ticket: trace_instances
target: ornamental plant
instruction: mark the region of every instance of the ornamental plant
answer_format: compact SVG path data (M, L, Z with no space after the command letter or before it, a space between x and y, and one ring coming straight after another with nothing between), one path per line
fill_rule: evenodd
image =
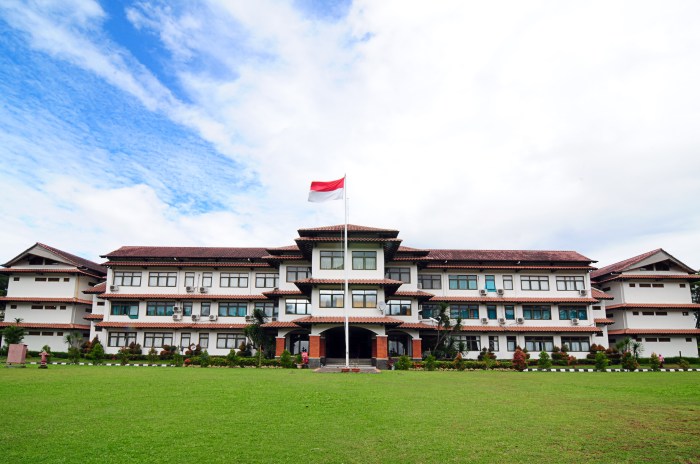
M130 356L131 356L129 347L125 346L118 351L118 356L121 365L127 365L129 362Z
M430 371L434 371L436 368L436 357L431 354L426 357L423 363L423 366L425 370Z
M199 357L199 362L200 366L204 368L209 367L210 363L211 363L210 356L207 350L203 350Z
M524 371L527 367L527 362L525 353L521 349L517 349L514 353L513 360L513 368L519 371Z
M631 372L639 368L639 364L633 355L630 351L625 351L622 356L621 362L624 369Z
M652 352L650 359L650 366L652 371L660 371L660 361L658 355L654 352Z
M687 371L689 368L690 370L690 365L689 361L683 358L679 358L678 364L680 368Z
M601 371L605 371L609 363L609 360L605 352L606 351L597 351L596 355L595 356L595 366L596 370Z
M158 354L155 348L151 347L147 355L147 360L149 364L156 364L156 363L158 359Z
M408 370L413 367L413 363L411 359L406 355L401 355L396 363L396 369L399 370Z
M183 365L183 359L184 361L183 355L179 352L180 350L176 348L172 356L173 364L177 367L182 367Z
M546 370L550 369L552 367L552 363L551 359L549 355L545 350L541 351L539 355L538 366L539 369Z
M284 350L280 357L279 362L282 368L293 368L296 366L295 365L290 352L288 350Z
M238 357L237 353L235 349L231 349L227 355L226 357L229 367L234 367L239 364L238 363Z
M101 364L105 356L104 348L101 343L98 341L92 343L90 354L90 358L91 358L94 365Z
M461 352L458 352L453 362L453 367L458 370L463 371L465 370L466 366L465 362L462 356Z

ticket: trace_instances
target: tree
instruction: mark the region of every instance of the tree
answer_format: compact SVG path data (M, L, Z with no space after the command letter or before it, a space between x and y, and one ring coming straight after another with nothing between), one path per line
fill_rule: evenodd
M696 281L691 283L691 295L693 303L700 303L700 281ZM700 328L700 310L694 312L696 320L695 325L696 323L696 328Z
M74 331L67 334L64 338L65 343L69 346L68 351L68 357L71 362L75 364L79 363L80 355L80 348L83 343L83 337L81 333L76 331Z
M551 359L549 355L546 351L542 350L539 355L538 366L539 369L545 369L543 370L549 369L552 367L552 363Z
M101 364L105 356L104 348L98 340L97 342L93 342L91 347L90 356L92 358L93 364L98 365L96 364Z
M461 330L462 320L459 316L454 326L451 323L448 303L442 302L439 306L435 319L437 320L437 338L434 349L435 356L442 359L450 359L454 358L458 351L455 347L455 343L454 334Z
M23 322L21 318L15 318L15 324L6 327L2 332L4 341L6 346L9 347L10 344L17 344L21 343L23 339L26 334L24 328L19 327L19 323Z
M263 310L256 308L253 312L253 316L254 322L246 327L244 330L246 335L251 341L254 347L257 351L258 363L258 367L261 367L263 354L269 342L268 337L261 325L265 324L267 318Z

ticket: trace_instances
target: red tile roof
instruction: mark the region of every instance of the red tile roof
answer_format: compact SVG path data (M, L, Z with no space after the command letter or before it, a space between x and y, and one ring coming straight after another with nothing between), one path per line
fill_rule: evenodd
M246 324L226 324L183 322L117 322L109 321L107 322L100 322L96 324L96 327L105 328L166 328L173 329L242 329L246 327Z
M172 258L195 259L258 259L267 254L266 249L261 247L166 247L144 246L124 246L118 249L101 256L107 258Z
M607 278L602 278L596 281L599 284L606 282L618 280L672 280L695 281L700 280L700 275L696 274L666 274L656 273L654 274L625 274L613 275Z
M349 279L349 285L402 285L404 282L390 279ZM322 279L308 278L293 282L297 285L340 285L345 283L344 279Z
M383 233L394 233L398 234L399 231L394 229L387 229L364 226L352 224L348 224L347 227L348 232L367 232L374 233L372 232ZM346 229L344 224L339 224L341 225L326 226L311 228L304 228L298 229L299 236L310 232L342 232Z
M602 329L591 326L536 326L514 325L503 326L485 325L479 325L467 326L463 325L460 330L463 332L515 332L538 333L567 333L572 332L595 333L600 332Z
M224 268L230 267L235 268L267 268L271 267L268 263L262 262L239 262L189 261L174 261L109 261L104 263L105 266L113 268L116 267L201 267Z
M495 265L491 264L477 265L465 265L445 263L433 263L426 265L426 268L433 269L475 269L496 270L500 269L511 270L583 270L588 271L596 268L589 266L560 266L528 265Z
M553 262L579 262L588 264L594 261L574 251L525 250L471 250L449 249L431 249L429 256L435 260L456 261L487 261L491 262L504 261Z
M100 321L104 319L104 315L102 314L85 314L87 315L83 316L83 319L87 320L91 320Z
M262 294L268 297L291 296L304 296L304 293L300 291L296 290L272 290L274 291L264 292Z
M261 327L268 328L299 328L299 326L293 322L289 321L273 321L261 325Z
M393 297L410 297L430 299L436 295L429 293L418 290L420 291L398 291L393 294Z
M467 303L471 302L478 303L490 303L494 304L511 303L549 303L586 304L597 303L598 299L592 298L542 298L520 297L481 297L459 296L450 297L442 296L435 296L429 301L434 302L453 302L458 303L462 302Z
M133 294L111 293L107 293L99 296L100 299L141 300L147 299L170 300L211 300L234 301L263 301L268 299L263 294L248 295L237 295L225 294L227 295L213 294L186 293L178 294Z
M412 329L431 330L435 330L437 326L430 325L423 323L411 323L405 322L398 326L399 329Z
M327 324L344 323L344 318L341 316L308 316L303 318L294 320L295 324ZM393 324L398 325L402 323L401 320L389 317L349 317L349 323L358 324Z
M36 274L45 274L49 273L54 274L65 274L72 275L77 274L84 275L98 279L102 279L103 275L97 272L93 271L88 272L77 268L63 268L49 269L42 267L34 269L28 268L18 268L10 267L6 268L0 269L0 273L5 274L15 274L19 273Z
M17 326L25 328L37 328L60 329L69 330L73 329L78 330L90 330L90 325L74 324L48 323L27 323L23 322L19 323L11 322L0 322L0 327Z
M306 258L302 255L267 255L262 257L262 259L266 260L279 261L289 260L294 261L306 261Z
M614 298L615 297L604 292L594 288L592 290L592 297L598 300L613 300Z
M598 324L609 325L616 323L614 319L604 318L596 318L595 320L594 318L594 323Z
M605 310L614 310L621 309L619 310L632 309L643 309L647 308L656 309L666 309L689 310L700 310L700 304L675 304L653 303L628 303L626 304L621 304L606 306Z
M348 236L348 242L359 243L380 243L387 242L400 243L403 239L393 238L362 237L358 237ZM343 242L345 238L339 237L300 237L294 240L298 243L327 242L331 243L336 242Z
M13 302L33 302L56 303L66 303L79 304L92 305L92 301L75 298L62 298L40 297L0 297L0 301Z
M625 335L648 334L659 334L663 335L667 334L672 335L676 334L679 335L700 335L700 329L670 329L656 328L654 329L631 329L609 330L607 335Z
M607 274L623 272L623 271L648 258L658 253L664 253L673 258L680 266L685 268L689 272L693 273L696 271L674 258L662 248L659 248L633 257L632 257L601 268L591 274L591 279L596 279Z
M98 284L83 291L84 294L100 294L105 292L106 290L106 282L101 282L103 283Z

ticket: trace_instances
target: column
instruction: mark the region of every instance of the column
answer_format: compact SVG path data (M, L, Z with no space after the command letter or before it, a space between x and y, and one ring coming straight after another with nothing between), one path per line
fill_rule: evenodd
M388 337L385 335L376 335L376 364L378 369L387 369L388 352L387 345Z
M275 357L278 358L282 355L282 353L285 349L285 337L276 337L275 341L276 343Z
M320 367L320 335L309 335L309 368L315 368Z
M421 360L422 358L422 339L420 338L413 338L412 341L412 359L415 360Z
M322 336L320 337L320 341L319 352L320 358L325 358L326 356L326 338Z

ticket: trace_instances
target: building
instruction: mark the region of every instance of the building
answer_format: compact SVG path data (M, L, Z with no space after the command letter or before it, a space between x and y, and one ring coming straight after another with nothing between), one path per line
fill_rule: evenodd
M18 325L25 328L27 333L24 340L31 350L39 350L47 344L53 351L67 351L64 337L68 332L76 331L88 337L91 325L83 318L92 311L93 301L84 297L83 291L95 285L104 279L108 270L98 264L41 243L37 243L5 264L0 272L9 275L7 296L0 298L6 305L4 322L0 322L0 327L5 327L21 319Z
M475 358L483 348L492 350L498 358L510 359L517 346L536 352L566 345L570 354L583 359L593 344L608 346L609 326L618 329L617 293L606 285L592 289L591 275L601 276L592 265L596 262L574 251L460 250L419 249L403 246L397 230L348 225L349 330L351 362L385 367L390 356L408 355L417 360L434 347L439 334L433 317L442 305L448 305L453 323L460 317L463 325L455 338L463 345L465 357ZM224 355L246 341L244 330L256 308L269 316L265 328L274 340L277 357L286 349L295 354L308 349L311 366L344 362L345 342L343 322L344 276L343 225L300 229L293 245L273 248L153 247L126 246L105 254L106 282L92 279L93 287L82 287L81 305L91 304L91 311L82 313L83 324L90 323L90 338L97 336L110 354L131 343L141 344L144 352L170 344L185 349L197 344L213 355ZM687 265L684 269L686 281L693 278ZM5 273L16 268L15 259ZM672 322L688 324L685 319Z
M666 356L675 356L698 357L697 337L700 333L700 329L695 328L695 312L700 310L700 304L692 304L691 282L700 281L700 276L692 269L662 249L657 249L613 264L592 272L591 278L596 286L613 297L605 306L607 318L614 320L608 331L609 341L613 345L627 336L643 344L643 356L650 356L652 352Z

